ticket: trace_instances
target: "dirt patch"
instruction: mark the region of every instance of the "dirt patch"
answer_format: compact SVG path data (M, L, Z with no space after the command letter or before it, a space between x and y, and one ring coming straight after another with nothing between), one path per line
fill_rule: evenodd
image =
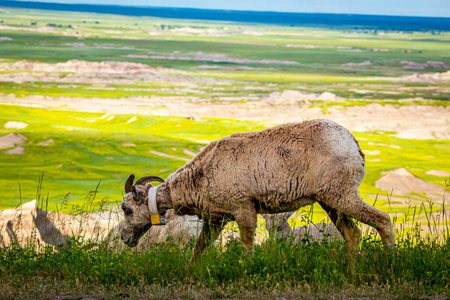
M35 28L25 27L20 27L12 26L0 25L0 30L12 30L19 31L38 32L45 32L43 33L54 32L56 28L48 26L43 26Z
M442 177L450 177L450 173L440 170L429 170L431 171L426 171L425 174L430 175Z
M365 150L364 153L366 155L377 155L381 154L381 151L378 150L372 151Z
M0 71L25 71L23 72L4 73L0 74L0 82L12 82L19 83L41 81L41 82L76 83L103 84L132 84L138 81L153 82L160 82L183 83L196 82L218 84L229 84L233 81L202 77L187 76L184 72L161 67L151 67L147 65L139 63L111 61L95 62L90 62L79 60L72 60L62 63L50 64L23 60L12 64L4 63L0 63ZM61 73L66 73L62 77Z
M242 65L235 66L229 67L231 66L210 65L200 65L196 67L192 67L191 69L196 70L224 70L228 71L241 70L273 70L273 68L258 68Z
M401 138L424 139L450 139L450 106L446 107L422 105L405 105L398 107L391 105L370 104L363 106L344 107L334 106L325 110L319 107L313 107L300 101L285 101L277 102L266 100L243 103L221 102L210 102L209 98L164 96L153 97L133 97L116 99L102 98L86 98L60 97L56 98L37 96L32 96L19 98L12 95L0 97L0 103L14 105L21 105L33 107L54 108L59 106L65 110L71 110L89 112L101 112L113 114L134 114L168 116L180 116L192 118L202 118L206 117L256 121L263 122L269 126L289 122L298 122L311 119L326 118L333 120L352 131L361 132L378 130L385 131L398 132L394 136Z
M24 154L25 152L25 148L21 147L17 147L17 148L10 149L3 152L3 153L7 155L16 154Z
M405 82L418 82L437 83L448 82L450 79L450 71L446 71L448 72L440 73L413 73L415 74L401 76L398 80L398 81Z
M304 44L287 44L284 46L294 48L316 49L321 49L330 48L334 48L336 47L332 46L316 45Z
M390 105L370 104L365 106L341 107L336 106L325 111L318 107L310 107L297 101L278 103L271 101L250 102L245 104L219 103L203 103L199 102L185 103L168 101L160 102L155 100L166 107L152 110L152 114L165 116L176 115L188 116L227 118L243 120L263 121L270 125L321 118L327 118L333 120L351 130L360 132L378 130L398 132L395 137L419 139L450 139L450 129L448 125L450 118L450 107L444 107L412 105L397 107Z
M184 153L187 155L191 156L193 157L197 155L198 154L188 149L184 149L183 152Z
M76 60L71 60L63 63L51 64L26 61L21 61L14 63L0 63L0 70L9 71L20 71L0 74L0 81L13 82L67 82L67 88L78 88L78 83L90 83L93 89L109 89L108 84L135 83L139 81L152 82L168 82L177 88L141 89L146 91L179 94L181 96L160 96L146 97L136 96L118 99L110 98L93 98L29 96L19 98L11 94L0 97L0 103L6 104L48 108L60 107L64 109L89 112L101 112L110 114L135 114L167 116L183 116L195 119L205 117L260 121L270 125L321 118L331 119L354 131L369 131L378 130L396 132L395 137L413 139L450 139L450 107L444 107L420 105L403 105L399 107L391 105L382 105L374 103L363 106L335 106L324 108L310 105L322 101L340 102L344 99L330 92L314 93L293 89L280 91L277 86L260 86L255 83L249 83L248 89L254 89L255 93L249 93L243 96L233 91L238 90L246 90L245 86L231 87L236 81L191 76L186 72L163 68L153 68L143 64L117 61L91 62ZM173 56L179 58L238 62L222 53L185 52L174 52L170 54L148 53L148 56L155 55ZM435 73L427 75L413 75L422 80L428 76L437 76L441 79L450 77L450 71L445 73ZM401 85L366 85L372 88L388 88L397 91ZM421 99L402 99L406 101L418 101ZM262 63L276 63L273 61L258 61ZM128 122L136 121L136 117L131 117ZM413 80L406 77L402 80ZM60 76L63 71L66 75Z
M182 157L179 157L171 155L164 153L159 152L151 150L150 149L149 153L159 156L166 157L166 158L170 158L179 160L190 161L190 159Z
M274 92L270 94L268 98L264 99L265 101L276 102L276 103L283 102L295 102L302 101L305 103L309 103L309 101L319 100L320 101L341 101L346 99L339 97L332 93L328 92L324 92L320 94L315 93L303 92L295 90L285 90L281 92Z
M399 195L411 195L414 193L425 194L429 198L438 200L443 198L444 190L440 187L435 185L424 181L408 172L405 168L400 168L386 172L384 176L375 182L375 187L385 191L391 193Z
M52 139L48 139L48 140L38 143L38 145L44 146L48 146L54 143L54 140Z
M40 43L40 45L45 46L51 46L53 47L62 45L63 46L67 46L76 48L93 49L103 49L122 50L133 50L135 46L122 46L114 44L108 43L103 43L101 44L95 43L92 45L86 45L85 43L81 42L75 42L73 43L58 44L46 43Z
M369 66L374 64L370 61L363 61L365 62L357 63L350 63L342 64L341 66L345 67L350 66L350 67L359 66Z
M131 123L137 120L137 117L135 116L131 118L127 121L127 124Z
M14 121L7 121L9 122L5 123L4 128L21 129L25 128L29 125L27 123Z
M406 69L416 69L435 68L450 68L450 66L445 63L446 62L434 61L428 61L425 63L417 63L410 61L402 61L399 63L404 65L403 68Z
M0 138L0 149L9 148L22 145L25 141L27 138L21 134L19 134L11 133Z
M178 60L195 61L203 61L232 63L245 64L249 63L266 64L298 65L300 65L300 63L293 61L282 60L266 59L257 60L244 58L230 58L227 54L221 53L215 53L193 52L182 53L178 51L175 51L170 54L164 53L159 53L149 52L148 55L139 55L139 57L136 57L136 54L125 55L125 57L141 58L154 59Z
M392 144L392 145L380 143L375 143L370 141L369 140L368 145L380 147L380 146L383 147L387 147L399 149L401 149L403 148L397 145Z
M259 36L263 34L254 30L244 29L236 29L232 30L226 29L204 28L183 27L177 28L168 31L174 35L183 36L211 36L215 37L235 35L252 35ZM154 34L155 31L158 34L165 34L167 31L158 30L152 30L150 34Z

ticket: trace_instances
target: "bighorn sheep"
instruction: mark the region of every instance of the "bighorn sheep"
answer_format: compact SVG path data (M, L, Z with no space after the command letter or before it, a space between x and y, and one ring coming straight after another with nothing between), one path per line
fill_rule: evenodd
M309 242L321 242L325 240L331 241L339 239L343 240L341 235L336 226L330 223L322 223L322 222L305 226L299 226L292 228L288 222L288 219L292 216L293 212L286 212L288 213L268 215L264 214L262 215L265 220L265 227L269 234L269 238L274 239L281 239L288 240L292 239L296 244L301 240L305 240Z
M325 119L320 119L282 125L256 132L236 133L211 143L189 162L170 175L166 181L156 176L150 176L139 179L133 186L134 174L130 176L125 185L125 193L121 206L125 214L121 239L130 247L137 246L140 237L165 214L166 210L173 208L177 214L197 215L204 220L203 227L194 249L193 260L197 258L206 247L217 238L227 222L232 220L236 221L240 230L241 241L247 253L252 254L254 237L258 213L277 213L297 210L301 207L318 202L324 209L343 236L349 249L356 250L359 244L360 232L351 217L376 228L386 247L395 248L395 238L391 221L389 215L364 202L359 195L358 188L365 173L364 156L355 138L348 130L332 121ZM156 187L152 187L151 180L164 182Z

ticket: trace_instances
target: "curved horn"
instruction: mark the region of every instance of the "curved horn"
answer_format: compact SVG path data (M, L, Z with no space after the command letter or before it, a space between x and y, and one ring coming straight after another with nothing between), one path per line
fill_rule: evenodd
M157 181L162 183L166 182L163 179L157 176L146 176L141 178L137 181L136 181L135 185L143 185L147 182L152 181Z
M128 193L132 191L132 187L134 179L135 179L135 175L133 174L131 174L128 178L125 184L125 193Z

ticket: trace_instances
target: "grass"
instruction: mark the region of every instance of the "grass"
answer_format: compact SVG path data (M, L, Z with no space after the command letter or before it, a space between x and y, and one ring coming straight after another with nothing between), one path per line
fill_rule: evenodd
M255 247L254 255L250 258L243 255L242 247L236 243L228 243L225 250L210 248L205 256L195 265L189 264L192 247L188 245L181 248L171 243L152 246L146 254L134 254L127 250L120 253L105 252L97 249L86 249L74 239L59 251L49 248L37 251L31 247L20 248L12 246L0 254L0 277L2 281L1 293L5 299L19 297L23 299L30 298L51 299L57 297L74 297L78 296L108 298L173 298L178 297L192 299L202 298L267 297L312 297L317 298L340 297L365 297L407 299L444 299L448 297L449 267L448 260L449 244L448 240L443 245L407 243L399 247L399 251L395 253L383 250L368 240L362 241L361 250L355 258L351 258L344 248L337 244L319 245L291 245L279 242Z
M165 243L149 244L145 253L134 252L129 248L119 252L97 245L98 241L85 239L77 234L59 246L40 245L34 240L22 247L17 243L12 243L5 249L0 250L0 293L3 299L52 299L56 298L71 299L82 297L107 299L176 298L190 299L207 298L271 298L284 297L324 299L341 298L445 299L449 297L450 267L450 227L424 236L418 224L405 234L397 235L397 252L380 247L380 242L371 229L364 232L359 251L354 255L348 252L340 240L326 240L321 244L305 239L296 244L288 241L268 239L260 245L256 245L252 257L246 256L238 240L231 240L223 247L212 245L196 263L190 263L195 238L184 244L175 243L170 237ZM417 224L414 215L405 213L405 225ZM430 222L430 226L437 227L438 223Z

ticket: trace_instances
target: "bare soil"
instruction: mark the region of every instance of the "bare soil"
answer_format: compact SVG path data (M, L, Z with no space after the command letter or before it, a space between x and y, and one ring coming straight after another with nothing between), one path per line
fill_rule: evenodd
M33 96L18 98L12 95L0 97L0 101L4 104L19 105L34 107L51 108L60 107L64 109L89 112L103 112L111 114L136 114L164 116L181 116L195 118L207 117L259 121L271 125L289 122L297 122L311 119L328 118L355 132L373 131L377 130L395 132L394 136L409 139L450 139L450 107L446 107L423 105L406 105L398 107L391 105L370 104L363 106L335 106L326 110L319 107L314 107L302 102L289 102L275 103L271 100L267 100L239 103L225 101L213 103L204 101L197 97L177 97L173 96L163 97L134 97L114 99L110 98L82 98Z
M23 144L27 138L21 134L10 133L1 137L0 138L0 149L10 148L12 147L19 146Z
M171 88L145 89L178 94L181 96L168 96L115 98L87 98L32 96L17 98L13 95L0 95L0 103L48 108L58 107L70 110L92 112L104 112L112 115L121 113L166 116L183 116L193 118L209 117L259 121L270 125L319 118L331 119L356 132L380 130L395 132L395 137L413 139L450 139L450 107L444 107L425 105L382 105L374 103L363 106L350 106L347 100L327 91L319 93L303 92L295 90L278 91L275 87L269 95L267 88L252 84L249 88L256 90L261 90L261 94L248 94L230 97L230 94L219 94L230 91L234 91L236 87L226 87L236 81L202 77L197 77L182 71L158 67L154 68L138 63L110 61L98 62L90 62L78 60L70 60L63 63L51 64L27 61L21 61L14 63L0 63L0 71L8 71L0 75L0 82L66 82L71 84L86 83L103 85L133 83L140 81L149 82L165 82L175 86ZM170 54L164 54L164 58L177 59L220 61L227 61L231 59L224 54L216 53L191 52L187 53L174 52ZM450 71L444 73L417 73L392 80L403 81L440 82L450 80ZM324 101L343 102L342 106L336 105L325 109L311 105L311 101L318 103ZM206 84L215 91L223 91L216 94L203 90ZM184 96L188 93L201 96ZM375 85L367 85L373 88L379 88ZM435 65L440 62L429 62ZM410 99L417 101L421 99Z
M444 193L443 189L433 184L424 181L418 178L403 168L397 168L399 169L392 170L385 173L385 175L375 182L375 187L376 187L387 192L391 193L398 195L412 195L415 191L415 193L424 194L431 199L440 200L442 199Z

